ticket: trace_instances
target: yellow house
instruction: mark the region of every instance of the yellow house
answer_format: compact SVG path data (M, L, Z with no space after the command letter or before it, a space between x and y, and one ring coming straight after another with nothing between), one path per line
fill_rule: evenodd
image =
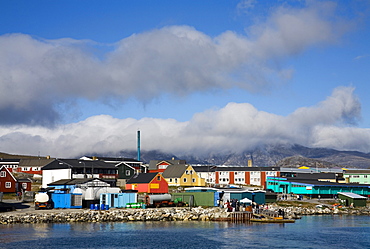
M168 183L169 186L179 186L183 187L196 186L206 186L205 181L205 179L201 178L196 172L191 165L182 164L178 164L176 165L169 165L166 169L162 174L162 175Z

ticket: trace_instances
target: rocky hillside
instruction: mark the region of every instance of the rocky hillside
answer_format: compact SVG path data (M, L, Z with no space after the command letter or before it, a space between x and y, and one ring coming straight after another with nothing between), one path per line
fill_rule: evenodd
M141 156L141 161L148 162L151 160L159 160L161 159L168 160L172 158L185 160L189 163L194 164L207 164L222 165L245 166L248 164L248 160L252 160L254 166L267 166L294 167L307 166L320 168L325 167L329 168L336 167L361 168L370 168L370 154L354 151L340 151L324 148L310 148L299 145L265 145L250 151L246 151L242 153L226 154L213 154L200 156L188 155L190 154L177 155L165 153L161 153L160 151L142 151ZM129 157L136 158L136 152L121 151L121 154L125 157Z
M261 146L253 150L241 153L225 154L212 154L200 156L196 156L184 153L183 155L177 155L169 153L163 153L160 151L141 151L141 160L148 164L150 160L169 160L173 158L185 160L191 164L207 164L222 165L245 166L248 164L248 160L252 160L254 166L270 166L293 167L307 166L312 167L337 167L360 168L370 168L370 153L365 153L354 151L340 151L324 148L310 148L299 145L285 145L269 145ZM122 151L119 153L120 157L133 158L137 158L137 151ZM117 153L96 155L97 156L103 156L112 157L112 155L117 155ZM0 158L5 155L4 154L0 154Z

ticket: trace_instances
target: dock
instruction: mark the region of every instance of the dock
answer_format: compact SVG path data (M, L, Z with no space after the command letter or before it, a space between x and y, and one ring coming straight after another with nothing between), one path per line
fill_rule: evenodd
M243 211L245 212L232 212L230 216L231 216L231 221L236 223L239 222L250 222L250 221L253 217L253 213L251 212L247 212Z

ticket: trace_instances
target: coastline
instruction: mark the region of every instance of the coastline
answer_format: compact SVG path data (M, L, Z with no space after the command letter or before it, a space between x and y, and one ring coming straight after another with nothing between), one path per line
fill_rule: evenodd
M227 212L225 208L213 207L206 208L200 207L173 207L169 208L128 209L93 210L85 209L63 209L41 210L29 210L15 211L0 213L0 224L4 225L11 224L42 223L96 222L117 222L140 221L231 221L231 216L232 212ZM268 211L276 212L280 209L285 211L285 218L296 219L306 215L370 215L370 208L338 208L327 205L318 205L314 207L290 206L281 205L275 203L266 205ZM259 211L264 212L264 210Z

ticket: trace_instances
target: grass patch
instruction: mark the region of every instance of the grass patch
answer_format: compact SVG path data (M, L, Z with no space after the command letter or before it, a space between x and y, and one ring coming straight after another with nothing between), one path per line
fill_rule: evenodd
M288 207L293 206L299 207L312 208L316 206L318 204L312 203L301 201L279 201L276 203L280 206L284 206Z
M16 193L3 193L3 200L6 199L16 199L17 197Z

